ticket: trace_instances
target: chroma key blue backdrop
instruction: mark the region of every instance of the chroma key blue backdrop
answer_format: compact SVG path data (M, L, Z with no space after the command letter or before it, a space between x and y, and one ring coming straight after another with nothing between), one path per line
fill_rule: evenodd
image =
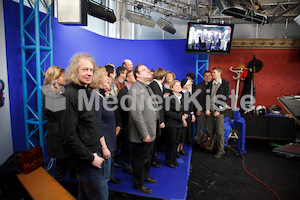
M53 17L53 47L54 57L53 64L66 68L72 55L78 52L85 52L90 54L95 58L97 65L102 66L111 63L117 67L122 65L124 59L131 59L134 65L139 64L143 64L150 68L155 69L159 67L172 71L176 74L176 79L181 80L184 78L187 72L195 72L196 58L196 54L189 54L185 53L185 39L179 40L132 40L108 38L94 33L77 26L68 26L57 23L57 19ZM24 121L22 82L21 55L20 44L20 27L19 4L12 1L3 1L4 7L5 33L6 39L9 88L11 118L11 122L13 138L14 151L20 151L26 148L25 140ZM30 9L26 7L25 13L29 13ZM33 27L30 31L34 31Z

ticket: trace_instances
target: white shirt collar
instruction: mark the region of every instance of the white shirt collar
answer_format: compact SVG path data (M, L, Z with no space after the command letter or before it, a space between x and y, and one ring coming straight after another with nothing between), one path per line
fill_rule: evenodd
M222 83L222 79L219 80L221 81L217 82L214 80L213 79L213 84L218 84L219 82L220 86Z
M156 81L160 88L163 93L163 89L162 82L161 84L158 80L154 79L152 80L155 81Z
M180 103L181 101L182 96L179 92L179 95L176 95L174 92L175 97L179 100Z
M190 91L188 90L186 90L182 89L182 91L183 93L188 92Z

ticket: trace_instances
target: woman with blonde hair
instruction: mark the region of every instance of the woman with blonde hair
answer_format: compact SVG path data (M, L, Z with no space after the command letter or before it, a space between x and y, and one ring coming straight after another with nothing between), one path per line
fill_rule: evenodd
M163 97L165 98L172 93L172 89L171 91L170 86L171 82L175 80L176 78L175 74L173 72L169 71L167 71L165 75L165 83L163 83L163 93L164 93Z
M165 124L167 132L167 145L165 157L165 161L166 165L172 168L176 168L176 166L180 166L176 160L177 154L177 149L179 138L180 138L182 133L183 127L187 125L186 120L188 116L186 112L185 114L184 107L184 99L183 95L181 91L181 84L179 81L175 80L170 83L170 89L172 90L172 94L165 98Z
M43 89L45 96L43 96L43 115L48 122L48 126L47 127L48 131L47 136L47 149L49 157L56 158L56 164L54 173L54 177L58 182L62 184L64 182L64 178L67 172L69 165L69 157L62 144L62 135L60 131L59 125L60 117L60 112L55 112L47 108L47 101L52 101L52 99L56 97L63 92L63 87L66 83L64 77L64 69L58 66L52 66L48 68L45 74L45 77Z
M114 177L114 152L116 149L116 125L115 114L112 110L113 105L108 104L108 101L106 100L109 90L111 90L110 82L107 71L106 71L105 67L98 67L95 71L94 75L94 79L91 85L91 87L95 89L96 95L99 95L99 101L95 102L99 104L99 110L96 110L96 115L99 129L105 139L107 146L111 153L111 157L105 160L105 161L102 165L102 184L106 199L108 199L109 194L108 181L116 180L118 184L122 182ZM111 109L105 109L109 107Z

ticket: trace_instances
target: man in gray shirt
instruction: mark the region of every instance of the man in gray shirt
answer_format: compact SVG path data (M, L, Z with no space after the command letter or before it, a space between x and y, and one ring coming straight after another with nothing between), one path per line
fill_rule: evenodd
M209 137L213 138L213 130L214 132L213 126L215 121L215 131L217 135L217 144L218 150L214 157L217 158L221 158L222 155L225 154L224 147L224 111L227 105L229 97L229 82L221 78L222 70L220 67L214 67L212 73L213 81L208 84L206 88L206 95L204 96L210 95L210 101L205 103L205 110L206 108L205 114L207 118L206 133Z

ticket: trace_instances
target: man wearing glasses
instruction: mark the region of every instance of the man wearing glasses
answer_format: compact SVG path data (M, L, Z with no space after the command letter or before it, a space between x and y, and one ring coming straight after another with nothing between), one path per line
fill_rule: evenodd
M154 95L152 90L148 85L149 81L151 77L150 70L144 65L140 64L135 67L133 73L137 81L132 85L128 92L128 94L131 98L128 99L128 105L130 110L129 117L129 139L133 144L133 179L134 188L143 193L147 193L148 194L153 193L151 189L144 185L144 182L151 183L156 183L156 179L151 178L148 176L151 162L151 158L153 149L154 141L156 137L156 132L158 127L159 121L159 117L158 106L156 102L154 102L152 96Z

